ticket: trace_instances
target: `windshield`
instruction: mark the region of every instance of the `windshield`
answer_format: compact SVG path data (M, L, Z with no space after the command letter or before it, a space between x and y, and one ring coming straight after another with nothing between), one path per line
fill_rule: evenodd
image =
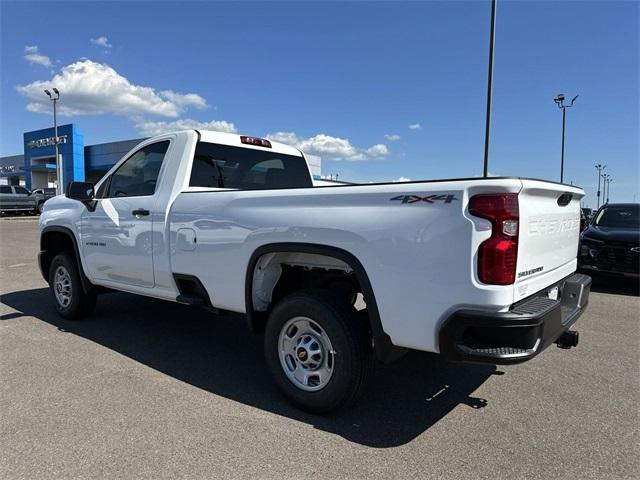
M630 228L640 228L640 205L630 205L626 206L612 206L603 208L599 213L594 223L598 226L605 227Z

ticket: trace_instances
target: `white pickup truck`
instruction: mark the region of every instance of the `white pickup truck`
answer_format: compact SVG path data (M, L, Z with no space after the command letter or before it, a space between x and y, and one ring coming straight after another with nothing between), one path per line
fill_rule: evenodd
M291 401L308 411L325 412L353 402L362 391L375 358L388 363L407 349L441 353L451 360L508 364L530 360L553 342L565 348L577 345L578 333L569 329L587 305L591 279L576 272L582 189L571 186L523 178L481 178L360 185L315 186L303 153L293 147L254 137L190 130L153 137L136 146L96 184L72 182L66 195L48 200L40 219L41 238L40 267L59 313L67 319L90 315L100 292L118 290L221 311L241 312L252 331L264 331L266 362L278 386Z

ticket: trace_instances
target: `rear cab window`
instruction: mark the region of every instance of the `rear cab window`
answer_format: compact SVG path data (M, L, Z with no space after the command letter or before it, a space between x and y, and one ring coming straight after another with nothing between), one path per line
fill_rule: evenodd
M209 143L199 141L195 151L189 186L194 187L225 188L232 189L249 190L300 188L305 188L313 186L310 174L305 159L301 156L294 156L274 152L268 149L262 150Z

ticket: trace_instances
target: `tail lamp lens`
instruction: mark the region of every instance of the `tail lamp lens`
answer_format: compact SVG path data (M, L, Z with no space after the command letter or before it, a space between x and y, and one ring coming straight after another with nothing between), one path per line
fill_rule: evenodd
M272 148L272 146L269 140L264 139L255 137L244 136L240 136L241 143L246 144L257 146L265 147L268 148Z
M518 194L513 193L506 193L502 194L481 194L470 198L469 211L472 215L489 220L492 224L492 233L490 238L486 240L480 245L478 253L478 276L481 282L488 284L501 285L509 285L515 283L518 245L519 219Z

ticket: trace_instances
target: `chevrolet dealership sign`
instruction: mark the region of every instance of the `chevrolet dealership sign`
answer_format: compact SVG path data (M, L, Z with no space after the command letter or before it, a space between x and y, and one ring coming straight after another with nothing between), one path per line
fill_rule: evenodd
M39 148L43 147L52 146L56 144L55 139L57 137L50 137L46 138L32 140L26 143L27 148ZM58 136L58 144L66 144L68 135Z

